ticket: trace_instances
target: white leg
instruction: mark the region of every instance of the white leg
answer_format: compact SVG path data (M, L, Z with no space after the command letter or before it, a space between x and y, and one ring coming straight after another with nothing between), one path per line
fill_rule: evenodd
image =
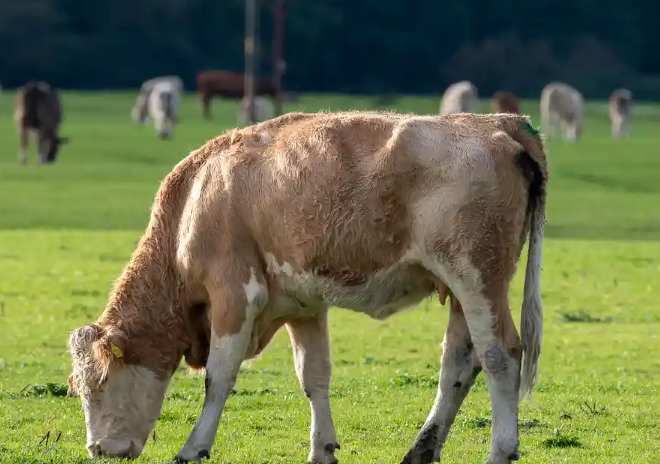
M439 462L442 448L459 409L478 375L482 370L475 353L463 312L457 299L451 296L450 316L444 339L439 386L433 407L416 439L415 443L403 460L401 464L427 464L433 462Z
M486 375L491 401L493 422L491 440L491 446L488 464L506 464L519 459L518 448L519 441L518 426L518 412L520 377L520 364L522 354L520 340L511 316L505 291L502 291L499 297L489 300L479 293L460 296L465 316L478 357Z
M310 434L310 452L308 458L309 462L319 464L336 464L335 450L339 448L330 409L329 394L329 387L331 376L331 362L327 321L327 310L325 310L315 318L298 319L287 323L287 327L293 347L295 370L302 388L310 403L312 416Z
M175 458L175 462L181 463L190 462L201 462L202 458L208 457L215 440L220 418L226 402L236 382L237 376L250 344L254 320L267 301L268 296L267 289L257 278L253 270L250 281L243 285L244 291L238 286L232 286L225 282L218 289L215 294L211 294L212 328L209 356L206 367L205 398L203 409L187 441ZM227 333L227 329L236 321L242 321L239 331Z

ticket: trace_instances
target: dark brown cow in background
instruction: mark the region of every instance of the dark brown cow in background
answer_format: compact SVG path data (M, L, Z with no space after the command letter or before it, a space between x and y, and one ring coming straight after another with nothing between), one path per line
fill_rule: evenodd
M498 91L493 94L491 101L491 112L496 113L507 113L520 114L520 106L518 97L512 93L507 91Z
M212 70L198 72L196 79L197 93L203 112L204 117L211 120L210 105L210 100L217 95L226 98L240 100L244 97L245 91L244 78L244 74L232 71ZM255 96L265 95L273 97L276 95L276 88L273 82L269 79L257 79L255 82Z
M39 163L53 163L56 159L60 145L68 142L68 139L59 137L59 129L62 119L62 106L57 91L45 82L32 80L17 90L14 116L20 143L19 162L23 164L27 163L27 154L30 132L36 133L38 142Z

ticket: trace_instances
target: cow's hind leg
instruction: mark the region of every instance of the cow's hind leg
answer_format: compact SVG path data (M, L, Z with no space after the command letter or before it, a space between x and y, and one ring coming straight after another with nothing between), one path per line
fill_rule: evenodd
M331 363L327 322L327 310L325 310L315 318L296 319L287 323L294 354L295 369L301 385L310 403L312 415L312 421L310 433L310 450L308 461L317 464L336 464L335 450L339 448L330 409L329 394L329 387L331 376Z
M206 366L205 395L203 409L187 441L175 458L175 462L201 462L202 458L210 456L210 451L215 440L220 418L226 402L236 381L240 366L246 356L251 340L254 320L268 300L268 292L263 276L252 268L243 282L235 281L241 275L246 275L240 269L232 268L219 270L215 273L217 277L212 285L207 285L210 303L212 332L209 354Z
M490 453L487 464L506 464L519 459L518 409L519 401L520 372L522 353L521 343L509 309L506 286L500 283L491 285L487 283L481 291L463 291L459 296L477 356L486 376L489 390L492 410L492 428Z
M433 407L412 448L403 460L401 464L426 464L439 461L442 448L459 409L481 369L479 362L476 355L465 318L459 302L455 297L451 296L449 321L444 338L439 387Z

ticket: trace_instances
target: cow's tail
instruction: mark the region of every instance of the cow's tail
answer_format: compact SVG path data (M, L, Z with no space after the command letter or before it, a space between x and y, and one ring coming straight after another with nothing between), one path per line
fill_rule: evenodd
M541 349L543 325L543 314L540 289L540 278L542 262L542 245L544 233L546 193L548 176L547 163L539 131L531 126L529 118L523 116L516 118L518 126L513 137L523 146L524 150L519 154L518 163L524 175L529 180L529 195L526 221L529 225L529 243L524 286L524 291L521 315L521 333L523 356L520 389L520 398L522 399L531 394L532 389L538 380L538 365Z

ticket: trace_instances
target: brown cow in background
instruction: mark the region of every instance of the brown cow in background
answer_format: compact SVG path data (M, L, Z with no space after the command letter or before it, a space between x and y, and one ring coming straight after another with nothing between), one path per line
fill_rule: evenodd
M244 97L245 91L244 78L244 74L232 71L210 70L199 72L196 77L197 93L203 112L205 119L211 119L210 106L210 101L212 97L217 95L226 98L240 100ZM276 89L274 83L269 79L256 79L254 92L255 96L266 95L273 97L276 95Z
M36 133L38 142L39 158L40 163L53 163L56 159L57 153L61 144L67 143L69 139L59 137L59 129L62 119L62 106L57 91L45 82L32 80L19 88L16 95L15 112L14 116L20 143L19 162L23 164L27 163L27 152L30 132Z
M491 112L496 113L509 113L520 114L520 106L518 97L512 93L507 91L498 91L493 94L491 101Z

